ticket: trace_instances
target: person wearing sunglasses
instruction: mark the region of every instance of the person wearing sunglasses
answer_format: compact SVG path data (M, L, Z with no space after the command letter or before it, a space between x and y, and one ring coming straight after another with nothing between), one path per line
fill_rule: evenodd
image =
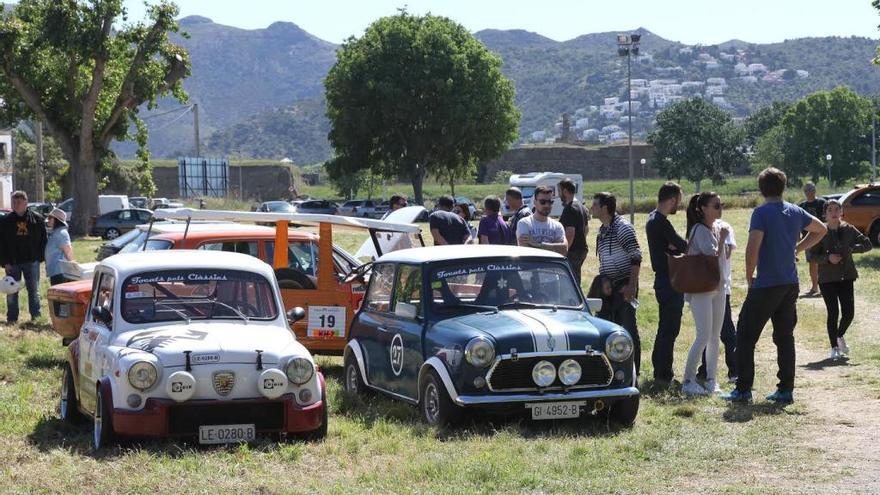
M565 231L561 223L549 217L553 202L553 189L547 186L538 186L535 190L533 198L535 210L533 214L518 221L516 233L519 245L550 250L566 256L568 245L565 235Z
M717 383L717 368L719 357L720 335L724 317L726 296L730 281L729 276L722 276L714 289L707 292L685 293L685 300L689 303L695 324L695 338L687 357L682 388L684 394L692 396L703 396L722 392ZM687 209L688 255L704 255L716 257L719 267L719 272L724 275L729 273L726 267L730 261L725 252L726 241L730 234L728 226L715 223L720 219L722 212L721 199L716 192L702 192L692 196ZM706 356L706 377L705 388L696 381L697 369L704 352Z

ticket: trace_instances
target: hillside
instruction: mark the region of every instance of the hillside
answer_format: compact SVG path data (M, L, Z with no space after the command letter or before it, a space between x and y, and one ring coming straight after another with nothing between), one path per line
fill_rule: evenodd
M326 135L329 127L323 112L322 79L334 62L337 45L318 39L291 23L274 23L265 29L245 30L217 24L204 17L190 16L180 21L190 38L178 40L189 50L193 61L192 76L184 82L192 101L199 104L202 142L205 152L279 159L286 156L298 163L317 162L330 156ZM641 57L633 59L632 76L647 86L632 98L642 106L633 112L636 138L644 136L662 105L699 93L740 117L773 100L794 100L816 90L846 85L865 95L880 93L880 70L869 63L879 41L866 38L808 38L761 45L734 40L715 46L690 46L664 39L642 28ZM621 104L603 113L607 97L626 101L624 62L617 56L615 32L587 34L561 43L525 30L482 30L474 35L503 59L503 72L516 83L516 100L523 114L520 132L524 141L542 141L559 133L557 123L564 112L585 124L577 130L613 133L626 117ZM192 116L173 113L149 119L151 151L155 157L173 157L193 150ZM662 81L668 94L659 101L653 90L646 85ZM116 148L124 156L131 156L134 147L129 144ZM709 81L724 77L724 87L709 88ZM742 72L742 67L757 65L767 69L756 72ZM163 102L156 113L177 107Z

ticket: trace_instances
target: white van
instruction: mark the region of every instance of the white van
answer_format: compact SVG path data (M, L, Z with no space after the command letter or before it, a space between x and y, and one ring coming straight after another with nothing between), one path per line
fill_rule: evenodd
M566 178L572 180L575 184L576 188L575 197L578 201L583 202L582 188L583 184L583 179L581 174L567 174L555 172L534 172L525 174L514 174L510 176L509 183L510 187L517 187L522 191L523 197L523 203L531 208L533 206L532 202L535 189L539 186L548 186L554 190L554 201L550 216L555 217L559 217L563 211L563 207L560 195L558 189L559 182ZM502 216L507 217L513 213L509 209L505 202L502 206Z
M98 199L99 215L102 215L109 212L118 210L129 209L129 201L127 195L99 195Z

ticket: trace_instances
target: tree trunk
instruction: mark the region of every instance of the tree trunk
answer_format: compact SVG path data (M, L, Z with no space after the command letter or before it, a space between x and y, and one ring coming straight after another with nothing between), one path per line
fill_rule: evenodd
M451 194L454 199L455 197L455 178L454 173L450 173L450 182Z
M424 204L423 195L423 184L426 169L423 164L417 164L412 175L411 182L413 187L414 199L416 204L422 205Z
M70 163L70 168L69 172L72 176L75 203L71 220L69 224L70 233L74 235L87 235L91 218L98 215L97 164L97 160L93 153L84 152L79 154L75 161Z

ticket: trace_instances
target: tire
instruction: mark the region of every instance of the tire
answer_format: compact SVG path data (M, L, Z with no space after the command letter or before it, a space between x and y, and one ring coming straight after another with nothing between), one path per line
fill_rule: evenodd
M65 363L63 370L61 394L59 408L59 412L61 420L69 424L76 424L81 422L84 418L78 408L78 401L76 393L75 382L73 373L69 363Z
M640 395L615 402L610 406L608 415L611 421L625 427L629 427L633 425L638 414L640 399Z
M872 243L875 248L880 248L880 221L875 221L871 227L869 236Z
M420 389L420 396L419 407L422 418L429 426L444 427L454 424L459 418L461 413L461 409L453 403L443 383L435 371L431 369L422 381Z
M113 240L119 237L121 232L117 229L112 227L106 230L104 234L104 239L109 240Z
M345 354L344 363L344 389L347 393L358 396L366 395L367 389L362 377L360 368L352 351Z
M301 289L314 290L318 288L315 284L306 274L294 269L286 268L280 268L275 270L276 278L278 279L279 287L283 289Z
M93 448L97 451L106 448L115 443L115 436L113 431L112 418L112 414L103 398L103 393L99 385L96 391L96 410L94 415L93 444Z

